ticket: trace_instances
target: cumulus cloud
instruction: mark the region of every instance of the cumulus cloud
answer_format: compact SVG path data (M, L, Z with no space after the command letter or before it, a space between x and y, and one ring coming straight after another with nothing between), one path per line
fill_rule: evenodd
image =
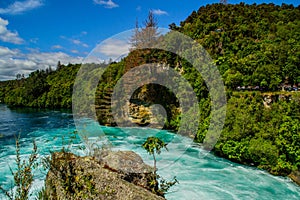
M39 52L35 53L31 53L26 55L26 59L34 62L38 65L42 67L42 69L47 67L48 66L56 66L56 65L58 61L61 61L62 64L75 63L81 63L83 58L81 57L73 57L65 53L61 52Z
M6 8L0 8L0 14L12 14L10 15L20 14L25 12L39 7L43 5L43 4L42 0L27 0L23 1L17 1L10 5Z
M0 46L0 59L2 57L16 55L17 53L17 51L12 50L6 47L4 47Z
M168 13L167 12L160 9L156 9L152 10L152 13L155 15L168 15Z
M23 43L25 41L21 38L20 38L17 32L13 32L7 29L7 25L10 23L8 21L0 17L0 40L6 42L10 43L19 44Z
M119 5L115 3L111 0L106 1L102 0L94 0L94 3L101 5L102 5L106 8L111 8L109 9L119 7Z
M50 66L54 68L56 67L58 60L63 64L74 63L81 63L83 59L82 57L74 57L62 52L43 52L35 51L25 54L16 49L8 49L10 48L0 46L0 80L4 80L15 79L17 73L23 74L26 76L32 72L38 69L45 69Z
M109 39L107 40L99 46L98 45L97 50L100 54L101 53L110 58L115 59L119 57L121 55L127 54L129 51L129 49L131 46L127 41L115 39Z

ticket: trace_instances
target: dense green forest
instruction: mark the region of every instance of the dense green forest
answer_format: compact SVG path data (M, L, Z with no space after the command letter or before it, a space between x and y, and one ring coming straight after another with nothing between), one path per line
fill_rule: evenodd
M79 64L74 65L72 64L65 66L58 63L57 69L53 71L50 67L46 70L38 70L30 74L28 78L17 78L17 80L3 82L1 83L2 87L0 89L0 100L11 106L24 106L44 108L71 108L72 104L71 100L74 81L76 76L77 72L81 65Z
M300 93L293 93L292 97L285 100L274 101L269 108L263 105L263 95L259 92L230 92L240 86L259 86L260 90L267 91L279 91L282 85L297 85L300 81L300 8L284 4L280 6L272 4L250 5L241 3L237 5L229 5L215 4L202 7L195 11L178 27L172 23L169 27L188 35L202 44L214 59L223 77L228 93L226 122L220 138L213 150L216 154L234 161L254 165L267 170L274 174L287 175L292 171L300 169ZM205 129L209 122L209 116L203 118L195 140L202 142L205 135Z
M300 168L300 92L281 92L277 94L283 84L297 87L300 82L300 7L284 4L280 6L272 4L249 5L241 3L236 5L215 4L204 6L195 11L178 26L170 23L170 29L179 31L189 36L201 44L210 54L222 75L227 91L227 114L224 128L220 138L213 150L216 154L237 162L260 167L278 175L286 175ZM194 133L196 142L203 142L210 122L210 112L211 104L209 92L200 74L185 60L174 54L160 50L148 50L132 50L128 56L116 63L111 63L103 75L98 85L95 102L100 123L114 125L110 113L110 97L114 86L120 77L133 67L152 62L162 62L179 71L191 84L197 96L201 113L198 133ZM60 64L56 70L41 70L31 73L29 77L10 81L0 82L0 101L12 106L23 106L57 108L72 108L72 95L74 80L81 65L70 64L66 66ZM172 92L152 83L139 89L135 98L139 97L138 93L144 93L142 101L150 105L160 103L167 109L168 118L164 128L176 131L182 117L178 109L179 105ZM270 105L265 105L264 101L265 95L276 96ZM157 41L163 41L162 37L172 39L172 35L159 36L154 34ZM256 87L255 91L236 91L238 87L244 87L250 90ZM93 73L92 69L89 73Z
M181 22L180 27L172 26L175 29L180 31L196 40L205 47L205 48L215 60L224 78L225 83L228 88L234 89L238 86L260 86L264 87L268 90L277 90L280 84L287 81L291 84L296 84L300 82L300 44L299 40L300 36L300 7L295 8L291 5L284 4L280 6L272 4L250 5L241 3L237 5L229 5L215 4L200 8L192 13L185 21Z

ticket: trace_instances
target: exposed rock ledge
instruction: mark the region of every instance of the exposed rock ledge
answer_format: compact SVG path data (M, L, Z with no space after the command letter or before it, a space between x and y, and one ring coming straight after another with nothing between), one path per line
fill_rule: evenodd
M118 152L107 152L98 154L96 157L80 157L70 153L53 153L49 172L48 172L45 183L46 193L49 198L57 200L87 199L91 199L136 200L162 200L165 198L158 196L147 190L147 175L151 172L152 168L148 165L144 164L140 156L130 151L120 151Z
M300 171L293 171L289 176L292 180L300 186Z

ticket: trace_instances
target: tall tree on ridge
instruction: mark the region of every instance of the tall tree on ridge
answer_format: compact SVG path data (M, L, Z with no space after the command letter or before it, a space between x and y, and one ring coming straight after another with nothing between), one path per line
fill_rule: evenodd
M136 25L133 36L130 39L131 44L133 49L140 48L151 47L155 45L160 34L158 31L158 24L156 19L154 16L153 12L150 10L147 18L144 22L144 28L139 29L138 22L136 19Z

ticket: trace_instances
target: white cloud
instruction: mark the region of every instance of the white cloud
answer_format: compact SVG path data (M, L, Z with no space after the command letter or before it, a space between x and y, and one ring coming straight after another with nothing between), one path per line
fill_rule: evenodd
M106 8L114 8L119 7L119 5L115 3L111 0L103 1L105 0L94 0L94 3L102 5Z
M129 51L129 49L131 46L127 41L115 39L109 39L107 40L99 46L97 47L97 51L103 54L108 57L113 59L113 60L118 58L121 55L127 54Z
M23 1L17 1L10 5L6 8L0 8L0 14L10 14L14 15L16 14L20 14L38 7L42 6L43 4L42 0L27 0Z
M7 29L7 25L10 23L8 21L0 17L0 40L6 42L10 43L19 44L23 43L24 41L23 39L19 37L17 32L13 32Z
M15 79L17 73L23 74L26 76L32 72L38 69L45 69L51 66L54 68L56 67L58 60L63 64L74 63L81 63L83 59L82 57L74 57L62 52L43 52L35 51L25 54L15 49L8 49L10 48L0 46L0 80L4 80Z
M40 49L38 48L34 48L26 47L25 49L30 52L32 53L36 53L40 52Z
M155 15L168 15L168 13L167 12L160 9L156 9L152 10L152 13Z
M75 50L71 50L71 52L75 54L79 54L79 51L74 49Z
M107 60L102 59L97 56L90 55L84 59L83 62L84 63L91 63L100 64L105 62Z
M0 58L6 56L11 56L17 54L17 51L12 50L6 47L0 46Z
M90 47L88 45L77 39L70 39L70 41L74 44L85 47L85 48Z
M60 45L54 45L50 48L53 49L62 49L64 48Z
M36 63L43 68L45 68L50 65L51 66L56 66L57 62L60 61L61 61L62 64L75 63L81 63L83 58L81 57L73 57L65 53L61 52L40 52L36 53L31 53L26 55L26 57L27 59Z
M67 40L76 45L81 46L87 48L89 47L89 45L85 43L78 39L75 39L69 38L65 36L61 36L59 37L65 40Z
M142 7L141 6L137 6L136 9L137 11L141 11L142 9Z
M81 44L81 41L79 40L73 39L75 40L71 40L72 42L73 43L77 45Z
M36 44L38 42L39 38L32 38L28 41L34 44Z

